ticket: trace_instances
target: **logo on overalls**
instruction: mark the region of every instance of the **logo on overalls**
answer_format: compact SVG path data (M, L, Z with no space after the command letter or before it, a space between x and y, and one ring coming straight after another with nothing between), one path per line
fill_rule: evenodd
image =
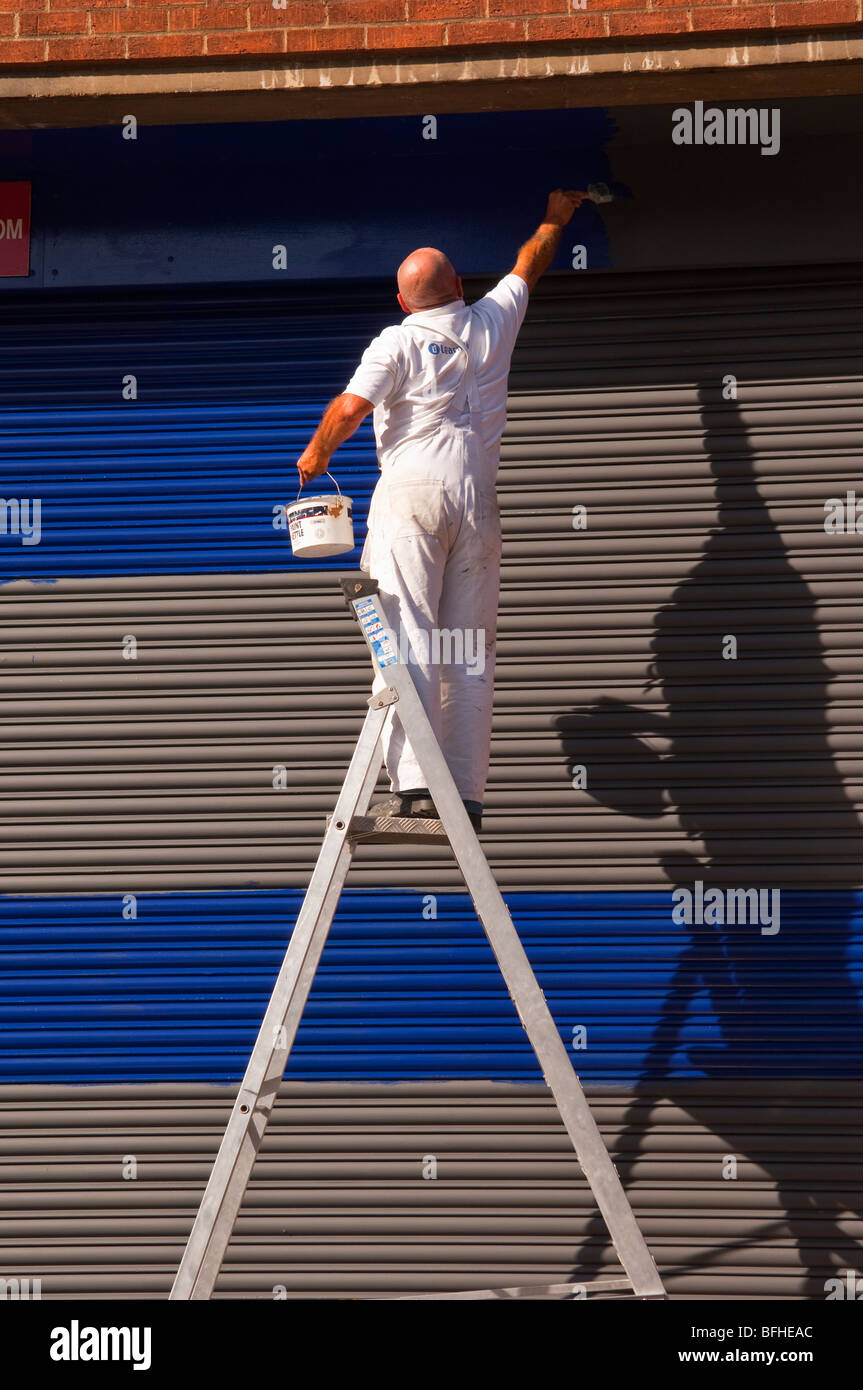
M451 355L455 354L459 349L441 343L433 342L429 344L428 350L433 355L437 355L442 354Z

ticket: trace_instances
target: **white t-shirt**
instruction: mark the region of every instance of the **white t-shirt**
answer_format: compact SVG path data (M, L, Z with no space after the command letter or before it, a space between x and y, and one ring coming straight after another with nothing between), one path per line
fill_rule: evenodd
M360 396L374 404L373 424L382 468L407 448L434 438L439 420L448 408L462 380L465 354L446 337L423 325L437 325L463 341L465 325L470 318L470 346L480 407L480 419L472 422L481 435L488 462L496 471L500 440L506 420L507 383L511 356L529 299L528 285L519 275L506 274L489 293L468 307L461 298L438 308L422 310L406 316L402 323L385 328L367 347L345 391Z

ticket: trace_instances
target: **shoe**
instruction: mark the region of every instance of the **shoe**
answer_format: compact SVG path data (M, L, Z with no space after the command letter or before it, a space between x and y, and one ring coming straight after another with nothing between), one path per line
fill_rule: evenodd
M418 818L440 820L439 815L430 796L419 797L407 794L395 793L382 802L370 808L369 815L373 818Z

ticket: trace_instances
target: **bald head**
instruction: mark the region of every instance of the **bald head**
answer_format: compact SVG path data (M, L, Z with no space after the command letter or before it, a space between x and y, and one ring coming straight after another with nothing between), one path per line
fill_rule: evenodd
M449 259L440 251L434 248L426 247L415 250L403 261L398 270L398 287L400 295L410 313L443 305L461 297L462 293L459 280Z

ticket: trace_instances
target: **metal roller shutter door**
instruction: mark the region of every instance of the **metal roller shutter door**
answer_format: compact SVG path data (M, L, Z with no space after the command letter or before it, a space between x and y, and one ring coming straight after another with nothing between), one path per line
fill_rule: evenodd
M624 1177L673 1291L691 1296L822 1297L825 1277L854 1263L861 1211L855 1163L859 1082L822 1079L859 1074L859 1028L845 988L860 959L858 910L849 892L817 893L802 914L770 1009L784 1008L802 1045L783 1064L805 1081L657 1081L658 1109L651 1109L644 1057L664 1065L669 1006L653 900L600 950L608 895L665 890L704 863L714 881L848 890L859 882L858 538L824 533L822 504L859 480L861 272L857 266L550 281L534 299L514 364L501 486L506 548L487 848L500 884L511 891L582 894L573 911L597 918L573 956L559 931L542 964L564 987L591 950L600 971L579 996L620 1001L608 1033L629 1092L598 1093L605 1120L641 1158ZM29 305L6 339L4 445L24 448L21 496L44 467L66 499L62 565L48 546L38 556L45 587L15 580L1 588L4 816L3 892L78 894L301 886L356 731L366 689L365 657L326 572L273 572L273 551L249 525L269 502L286 441L300 444L320 402L342 385L361 345L384 319L383 300L363 288L344 293L327 326L283 295L177 295L145 311L121 297L86 309L98 343L71 301ZM592 1230L560 1138L532 1165L554 1113L537 1087L523 1088L532 1109L524 1132L503 1115L499 1187L487 1182L486 1113L444 1146L476 1180L439 1241L430 1245L420 1206L397 1235L389 1219L394 1155L459 1125L461 1098L498 1107L506 1087L460 1080L424 1091L430 1110L388 1147L398 1116L358 1141L376 1099L410 1104L414 1088L350 1088L363 1117L334 1108L309 1140L314 1162L346 1144L345 1186L312 1187L311 1259L286 1250L283 1233L298 1204L290 1165L277 1174L286 1183L220 1290L269 1297L276 1265L300 1289L428 1287L428 1270L458 1288L472 1270L505 1285L513 1271L564 1271ZM131 1130L165 1161L155 1188L86 1177L114 1103L106 1087L60 1093L22 1086L5 1090L12 1223L4 1234L4 1269L34 1274L37 1248L56 1287L109 1297L166 1288L227 1107L223 1090L126 1086L116 1149L135 1153ZM8 918L24 956L23 1007L42 1010L22 1044L38 1051L45 1005L37 976L76 994L65 952L90 950L62 897L40 925ZM106 373L118 332L148 356L156 402L121 430ZM457 887L457 876L436 851L412 867L404 855L365 850L354 886ZM117 497L88 470L91 457L144 518L158 480L169 479L180 505L137 533L116 536ZM73 1169L39 1168L34 1132L56 1115ZM362 502L370 457L367 440L350 447L340 481ZM207 1113L138 1116L166 1096L197 1096ZM163 1202L190 1151L198 1164L179 1211ZM205 1015L206 1047L224 1068L224 1010ZM60 1033L71 1015L91 1027L84 993L46 1015ZM727 1152L754 1166L754 1186L720 1180ZM662 1175L642 1206L641 1164L656 1151ZM137 632L145 661L118 661L121 636ZM496 1075L497 1033L481 1038L483 1075ZM88 1046L81 1033L46 1044L54 1059ZM445 1190L407 1174L421 1202L445 1202ZM167 1023L181 1075L196 1051ZM175 944L195 962L196 941L179 914ZM291 1082L286 1095L326 1101L325 1087ZM471 1224L479 1190L491 1193L490 1224ZM129 947L124 923L96 968L111 973L113 949ZM648 964L654 1000L632 981L637 961ZM350 1195L381 1159L383 1175L372 1192ZM737 663L716 655L729 631L739 638ZM153 974L129 1003L152 1011ZM587 765L588 790L572 791L570 765ZM737 402L719 400L725 374L739 377ZM275 763L289 767L289 790L271 790ZM588 530L572 530L574 505L588 505ZM344 1227L320 1219L332 1204L347 1216ZM368 1139L369 1171L351 1166ZM101 951L106 932L94 918L90 938ZM168 961L152 957L156 980L167 980ZM479 981L459 954L468 991ZM127 1225L127 1201L145 1218Z
M551 278L533 299L514 360L500 487L505 534L496 711L486 844L504 888L639 889L662 887L703 861L716 881L845 886L860 883L861 694L859 537L825 533L823 503L858 482L863 405L863 270L849 267ZM184 294L28 305L6 331L3 432L25 495L39 487L55 497L57 542L25 556L28 572L62 577L48 586L11 582L2 587L5 837L0 880L6 891L107 892L303 884L359 724L368 679L365 655L326 569L299 570L267 528L268 511L325 398L341 387L363 343L389 316L388 293L344 286L338 292ZM444 851L365 849L353 882L399 885L459 885ZM339 475L364 512L372 478L368 433L344 450ZM142 381L142 401L118 411L118 346ZM139 660L120 659L124 633L138 636ZM272 767L286 764L290 788L273 793ZM587 767L587 789L572 790L571 766ZM575 505L587 506L587 530L572 529ZM739 381L736 401L721 397L728 373ZM727 635L737 638L738 660L722 658Z

